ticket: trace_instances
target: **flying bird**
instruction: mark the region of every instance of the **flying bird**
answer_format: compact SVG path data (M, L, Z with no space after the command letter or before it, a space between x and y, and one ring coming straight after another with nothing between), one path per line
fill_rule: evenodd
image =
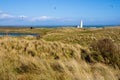
M109 5L109 7L114 8L114 6L113 5Z
M56 10L56 6L55 5L54 10Z

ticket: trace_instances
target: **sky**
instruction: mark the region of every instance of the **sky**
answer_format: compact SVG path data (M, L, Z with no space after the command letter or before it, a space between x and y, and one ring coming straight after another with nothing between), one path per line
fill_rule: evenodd
M84 25L120 25L120 0L0 0L0 25L78 25L80 24L80 20L83 20Z

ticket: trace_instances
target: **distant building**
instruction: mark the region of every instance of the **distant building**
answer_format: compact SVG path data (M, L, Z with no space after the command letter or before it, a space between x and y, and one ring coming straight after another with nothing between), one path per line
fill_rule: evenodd
M80 28L79 24L77 27L78 28Z

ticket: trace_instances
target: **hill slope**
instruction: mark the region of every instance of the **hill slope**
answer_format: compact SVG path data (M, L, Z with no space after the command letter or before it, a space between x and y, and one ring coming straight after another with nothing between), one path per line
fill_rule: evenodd
M6 37L0 40L0 80L118 80L119 74L119 70L113 68L105 64L99 62L93 63L89 63L82 59L85 56L81 54L85 54L89 53L89 50L76 44L66 44L59 42L47 42L43 40L29 40L21 39L21 40L17 38Z

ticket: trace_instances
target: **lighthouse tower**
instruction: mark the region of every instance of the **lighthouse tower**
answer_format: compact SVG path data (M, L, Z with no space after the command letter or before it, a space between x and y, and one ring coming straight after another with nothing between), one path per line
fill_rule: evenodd
M78 28L83 28L83 21L81 19L80 23L81 24L76 27Z
M80 25L81 23L80 28L83 28L83 21L81 19L80 23Z

